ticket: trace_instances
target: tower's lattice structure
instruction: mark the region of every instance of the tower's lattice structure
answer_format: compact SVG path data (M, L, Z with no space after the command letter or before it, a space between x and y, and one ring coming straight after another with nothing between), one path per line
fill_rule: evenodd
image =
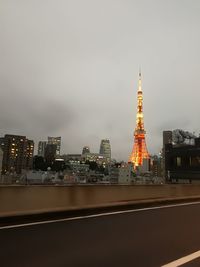
M149 155L146 144L145 137L146 132L144 128L144 124L143 107L143 97L142 86L141 71L139 74L139 82L137 96L137 108L136 123L136 127L134 133L134 143L131 155L130 154L129 162L133 163L135 167L140 166L142 165L143 161L143 159L149 159Z

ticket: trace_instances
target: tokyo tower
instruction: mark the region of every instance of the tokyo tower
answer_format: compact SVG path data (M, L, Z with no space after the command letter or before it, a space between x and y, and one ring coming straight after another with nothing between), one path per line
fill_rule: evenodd
M146 144L145 137L146 132L144 128L144 124L143 107L143 94L142 89L141 70L139 73L139 82L137 96L137 108L136 123L136 127L134 133L134 143L133 147L132 152L129 158L129 162L133 163L135 169L137 166L141 166L143 163L143 159L149 159L149 155Z

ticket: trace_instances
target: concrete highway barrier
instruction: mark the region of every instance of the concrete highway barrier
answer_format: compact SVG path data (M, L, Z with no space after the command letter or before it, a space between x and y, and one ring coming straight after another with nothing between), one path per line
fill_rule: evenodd
M118 205L135 202L156 200L173 199L200 197L200 185L177 185L171 184L173 185L93 185L59 186L0 186L0 217L16 215L23 215L40 213L72 210L99 207L106 207L119 204Z

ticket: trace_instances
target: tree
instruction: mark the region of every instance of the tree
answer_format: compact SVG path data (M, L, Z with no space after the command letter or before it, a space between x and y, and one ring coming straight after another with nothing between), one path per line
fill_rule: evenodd
M98 170L98 165L95 161L91 161L87 160L85 163L89 165L89 169L92 170Z
M43 157L41 156L34 156L33 161L33 169L36 170L40 170L45 171L47 170L47 166L45 162Z

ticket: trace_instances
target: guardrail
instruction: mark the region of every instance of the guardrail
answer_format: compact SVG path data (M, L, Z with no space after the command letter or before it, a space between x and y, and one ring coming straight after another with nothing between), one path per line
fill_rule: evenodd
M0 217L6 216L31 214L47 212L82 209L86 208L103 207L115 205L117 203L124 204L122 203L154 200L152 199L159 200L173 198L196 197L200 196L200 185L139 185L135 186L129 185L77 185L75 186L0 186Z

